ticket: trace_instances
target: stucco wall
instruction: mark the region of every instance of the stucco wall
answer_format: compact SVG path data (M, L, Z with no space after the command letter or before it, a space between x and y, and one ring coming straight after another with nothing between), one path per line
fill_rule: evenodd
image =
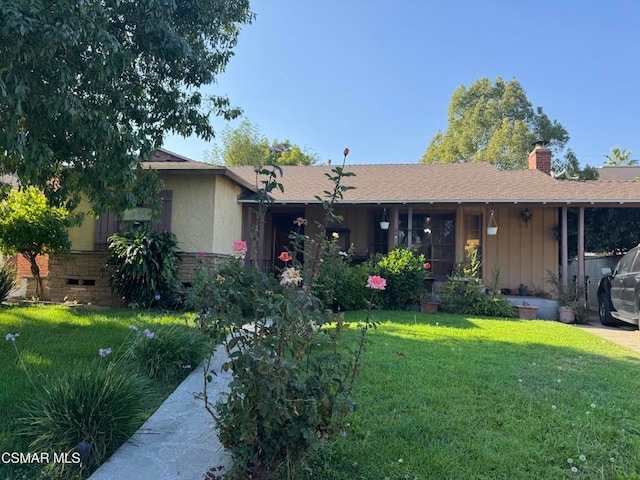
M71 249L74 251L92 251L94 247L95 221L95 217L89 213L91 210L91 205L86 200L82 200L77 209L78 212L86 214L81 225L74 227L69 230L69 236L71 243Z
M537 288L549 291L550 287L546 282L547 270L554 274L558 274L558 243L555 230L558 224L558 218L557 207L533 207L522 205L506 207L492 207L498 227L497 235L492 236L486 235L486 226L491 208L487 208L484 219L483 240L485 279L490 279L492 267L497 264L500 268L503 288L517 289L521 283L526 285L530 291ZM528 223L523 222L520 213L527 207L532 215Z
M232 247L234 241L242 239L242 206L238 203L237 198L242 191L239 186L225 177L221 176L215 176L215 187L214 200L215 210L211 209L213 214L212 231L212 245L208 251L225 254L231 254L233 250Z
M179 244L178 249L187 252L214 252L213 236L214 216L215 184L215 178L209 175L195 174L193 175L184 175L162 178L165 184L164 189L173 191L171 230L177 237Z

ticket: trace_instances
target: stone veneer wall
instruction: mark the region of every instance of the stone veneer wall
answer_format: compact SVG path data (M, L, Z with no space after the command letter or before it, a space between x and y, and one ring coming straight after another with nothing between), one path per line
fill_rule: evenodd
M102 272L102 267L106 264L107 252L75 252L65 256L52 256L49 260L48 287L49 299L55 302L74 301L79 303L115 307L123 306L122 302L112 295L109 284L108 276ZM200 255L196 253L182 253L178 274L178 280L184 284L190 284L193 273L201 261ZM226 255L212 254L205 254L201 262L215 270Z

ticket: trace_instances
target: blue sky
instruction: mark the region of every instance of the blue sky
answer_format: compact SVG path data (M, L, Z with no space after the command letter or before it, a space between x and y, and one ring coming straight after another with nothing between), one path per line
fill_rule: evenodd
M318 155L321 160L340 160L344 146L350 147L349 163L417 163L436 132L447 128L447 109L452 94L459 85L469 86L481 77L518 79L533 106L542 106L549 117L562 123L570 134L569 144L582 163L600 167L611 147L617 146L635 151L631 158L640 158L640 90L639 85L640 3L635 0L592 1L562 0L441 1L399 0L394 1L328 0L317 2L294 0L252 1L256 22L243 28L232 60L215 85L202 91L227 96L268 139L289 140ZM198 161L213 145L195 138L167 137L163 147ZM227 122L216 117L213 122L219 133Z

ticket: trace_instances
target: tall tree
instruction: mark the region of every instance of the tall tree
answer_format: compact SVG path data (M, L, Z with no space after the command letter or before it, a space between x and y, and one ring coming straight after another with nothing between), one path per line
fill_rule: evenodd
M531 144L537 140L546 140L555 154L563 149L569 138L567 131L559 122L550 120L541 107L533 108L522 88L515 78L510 83L498 77L494 84L487 78L478 79L467 89L463 84L453 93L448 111L448 127L446 132L439 132L434 136L420 162L425 163L452 163L478 161L490 162L503 169L515 169L526 168L528 155L532 149Z
M79 217L71 215L66 209L50 205L44 195L34 187L28 187L20 190L10 190L7 199L0 204L0 250L4 254L9 255L20 254L29 261L31 271L36 281L36 296L41 298L43 287L37 257L42 255L69 251L70 243L67 229L78 221Z
M565 154L563 160L554 160L552 168L555 176L565 178L577 180L597 180L599 176L598 169L587 164L584 168L581 168L579 160L573 150L569 148Z
M612 166L625 166L638 165L638 160L629 158L633 152L624 148L622 150L618 147L612 147L610 154L605 154L604 156L607 160L603 165Z
M267 138L262 135L258 127L247 119L243 119L237 128L225 127L221 135L221 145L214 145L213 150L205 154L205 160L211 163L224 164L230 166L249 165L258 166L265 165L270 162L274 162L280 165L315 165L318 161L318 156L305 152L297 145L292 143L288 140L281 142L275 139L270 143Z
M23 185L37 185L53 201L60 202L69 197L77 201L82 191L90 198L98 211L108 207L119 210L138 201L134 192L124 195L139 174L135 167L160 145L166 132L212 138L214 132L209 120L212 114L234 119L241 111L231 107L227 97L215 96L205 99L198 90L201 86L213 83L217 74L223 72L233 52L241 25L253 21L248 0L220 0L215 2L140 0L3 0L0 4L0 165L4 171L17 173Z

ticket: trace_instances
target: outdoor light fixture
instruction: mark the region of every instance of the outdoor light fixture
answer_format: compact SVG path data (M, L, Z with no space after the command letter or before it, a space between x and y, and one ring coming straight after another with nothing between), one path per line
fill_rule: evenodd
M379 223L382 230L388 230L389 228L389 223L387 215L386 208L383 210L383 214L382 219Z
M490 216L487 227L487 235L488 235L492 236L497 234L498 227L494 215L494 210L490 210Z
M528 208L523 211L520 212L521 217L523 222L528 226L528 223L529 221L532 217L532 213L531 213L528 209Z

